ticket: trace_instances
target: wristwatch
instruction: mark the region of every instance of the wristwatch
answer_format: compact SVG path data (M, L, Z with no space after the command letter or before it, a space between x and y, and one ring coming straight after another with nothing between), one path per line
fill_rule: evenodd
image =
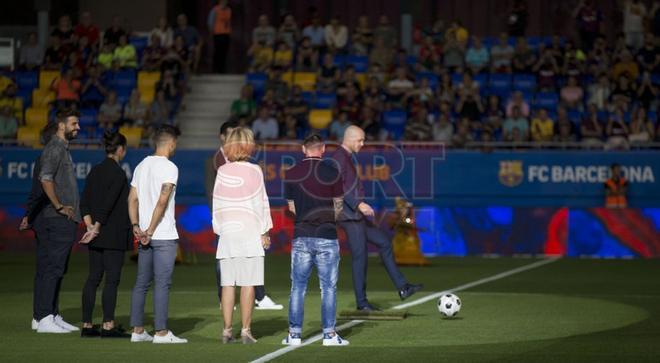
M60 207L55 209L57 210L55 211L60 212L63 208L64 210L64 205L60 205Z

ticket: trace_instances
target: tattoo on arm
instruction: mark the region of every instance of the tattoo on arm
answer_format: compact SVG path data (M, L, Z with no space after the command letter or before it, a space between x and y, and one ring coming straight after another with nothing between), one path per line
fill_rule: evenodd
M335 197L337 198L333 198L333 204L335 215L335 220L338 220L343 208L343 197Z
M165 197L165 198L169 199L174 187L174 185L169 183L165 183L167 184L163 184L161 188L161 196Z

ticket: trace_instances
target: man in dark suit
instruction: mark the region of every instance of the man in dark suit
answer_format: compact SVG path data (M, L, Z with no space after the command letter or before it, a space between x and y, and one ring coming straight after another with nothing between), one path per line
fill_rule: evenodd
M220 146L216 152L205 161L205 190L211 212L212 214L212 208L213 190L215 183L216 176L218 168L227 162L224 152L223 147L227 135L235 128L239 126L237 122L233 121L227 121L221 125L219 136ZM255 286L255 309L260 310L279 310L283 309L283 305L275 303L267 294L264 286ZM218 264L216 264L216 276L218 296L220 303L222 299L221 272Z
M381 259L390 278L398 291L399 297L403 300L422 289L422 284L409 284L396 265L393 254L391 241L386 234L365 217L374 217L374 210L364 201L365 197L364 188L359 179L356 165L357 161L356 155L364 145L365 137L364 131L356 126L351 126L346 129L341 146L336 150L332 156L336 163L343 180L344 200L344 205L339 221L339 225L346 233L352 255L352 273L355 296L358 310L372 311L377 309L368 302L366 293L367 255L367 242L374 244L378 247Z
M104 144L107 157L92 169L87 177L81 201L81 213L88 230L80 242L89 246L89 272L82 294L82 337L113 337L128 338L129 336L115 325L115 312L118 287L126 252L132 248L131 225L128 213L128 197L129 189L126 174L119 164L126 154L127 148L126 138L121 133L106 131L104 138ZM96 297L96 291L105 273L105 282L102 299L103 315L103 324L100 332L93 327L92 318Z

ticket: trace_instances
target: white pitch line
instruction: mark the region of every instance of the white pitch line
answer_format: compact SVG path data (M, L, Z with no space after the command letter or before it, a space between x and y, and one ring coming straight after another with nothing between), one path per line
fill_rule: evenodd
M444 294L451 292L457 292L494 281L505 278L509 276L540 267L556 261L560 258L549 258L516 268L488 277L468 283L443 291L434 293L410 302L394 306L390 309L403 309L422 304L438 298ZM255 360L250 363L262 363L270 361L294 350L314 343L322 339L323 335L319 334L308 339L298 346L287 346L263 356ZM365 320L353 320L336 327L336 331L340 331L361 324Z

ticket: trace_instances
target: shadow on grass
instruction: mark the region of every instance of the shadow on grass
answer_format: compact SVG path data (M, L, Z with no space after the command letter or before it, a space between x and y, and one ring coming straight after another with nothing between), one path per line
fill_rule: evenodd
M288 328L288 318L285 316L278 316L264 319L260 319L253 322L251 328L255 337L265 337L277 335L285 335Z
M181 318L168 318L168 325L170 329L178 334L186 333L194 329L198 323L202 322L204 320L200 318L190 317L185 317Z

